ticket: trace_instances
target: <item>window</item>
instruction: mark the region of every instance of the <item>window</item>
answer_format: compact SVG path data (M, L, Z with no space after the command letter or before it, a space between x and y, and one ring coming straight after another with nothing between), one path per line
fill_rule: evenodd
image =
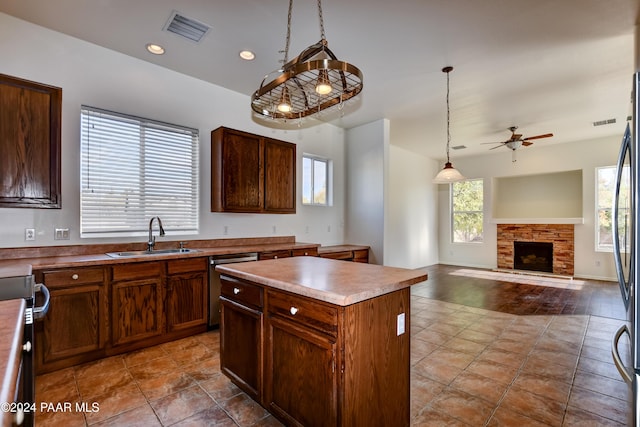
M616 167L612 166L610 167L602 167L596 168L597 185L596 198L597 213L596 218L596 251L613 251L612 232L612 213L617 173ZM630 221L629 179L630 181L629 166L624 166L621 181L619 208L619 228L621 233L625 233L625 224L627 227L627 235ZM621 235L621 249L624 250L625 245L624 240Z
M470 180L453 183L451 185L452 239L454 243L479 242L483 242L483 179L477 180Z
M326 206L330 205L329 192L330 160L305 154L303 155L302 200L303 204Z
M159 216L162 220L164 229L175 234L193 234L198 232L198 130L82 106L81 111L81 237L103 237L147 235L150 217Z

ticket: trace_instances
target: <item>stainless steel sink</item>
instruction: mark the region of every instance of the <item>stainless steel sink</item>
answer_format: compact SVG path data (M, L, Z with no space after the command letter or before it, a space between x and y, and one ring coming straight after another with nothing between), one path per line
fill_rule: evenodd
M129 257L154 256L152 255L182 254L199 252L197 249L191 249L184 248L180 249L162 249L149 251L145 250L134 251L114 252L106 253L106 255L114 258Z

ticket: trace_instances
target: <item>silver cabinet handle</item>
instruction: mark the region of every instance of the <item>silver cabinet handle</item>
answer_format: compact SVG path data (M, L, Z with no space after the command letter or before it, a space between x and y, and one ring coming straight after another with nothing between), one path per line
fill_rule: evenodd
M633 380L632 376L627 370L622 361L619 354L618 347L618 343L621 336L625 333L630 337L629 329L628 329L627 325L624 325L618 329L612 341L612 346L611 351L614 361L614 363L619 372L622 377L628 384L632 384Z
M240 293L241 290L239 288L235 287L233 289L233 293L236 295Z
M292 306L289 311L290 311L291 315L296 315L298 311L298 308Z

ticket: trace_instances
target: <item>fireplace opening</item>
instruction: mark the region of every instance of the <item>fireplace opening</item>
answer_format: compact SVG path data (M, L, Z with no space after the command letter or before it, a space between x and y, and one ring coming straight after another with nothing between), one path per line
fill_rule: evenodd
M547 242L528 242L514 241L514 269L521 270L525 270L545 272L553 272L553 243Z

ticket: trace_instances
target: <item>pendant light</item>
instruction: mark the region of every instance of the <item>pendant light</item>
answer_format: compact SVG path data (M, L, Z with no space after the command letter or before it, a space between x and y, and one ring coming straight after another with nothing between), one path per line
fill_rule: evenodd
M447 93L446 97L447 111L447 135L446 152L447 160L443 169L437 174L433 180L433 183L438 184L445 184L460 181L466 179L461 173L452 166L449 156L450 144L451 137L450 136L450 118L449 95L449 73L454 69L450 65L442 69L442 71L447 74Z
M289 5L286 40L283 64L281 68L266 75L251 99L252 110L261 116L276 119L299 119L316 114L323 110L336 106L341 109L346 101L359 94L363 86L363 76L361 71L353 65L339 60L328 47L328 43L325 37L321 0L317 1L320 24L321 41L308 47L293 60L288 60L290 40L293 0L289 0Z

